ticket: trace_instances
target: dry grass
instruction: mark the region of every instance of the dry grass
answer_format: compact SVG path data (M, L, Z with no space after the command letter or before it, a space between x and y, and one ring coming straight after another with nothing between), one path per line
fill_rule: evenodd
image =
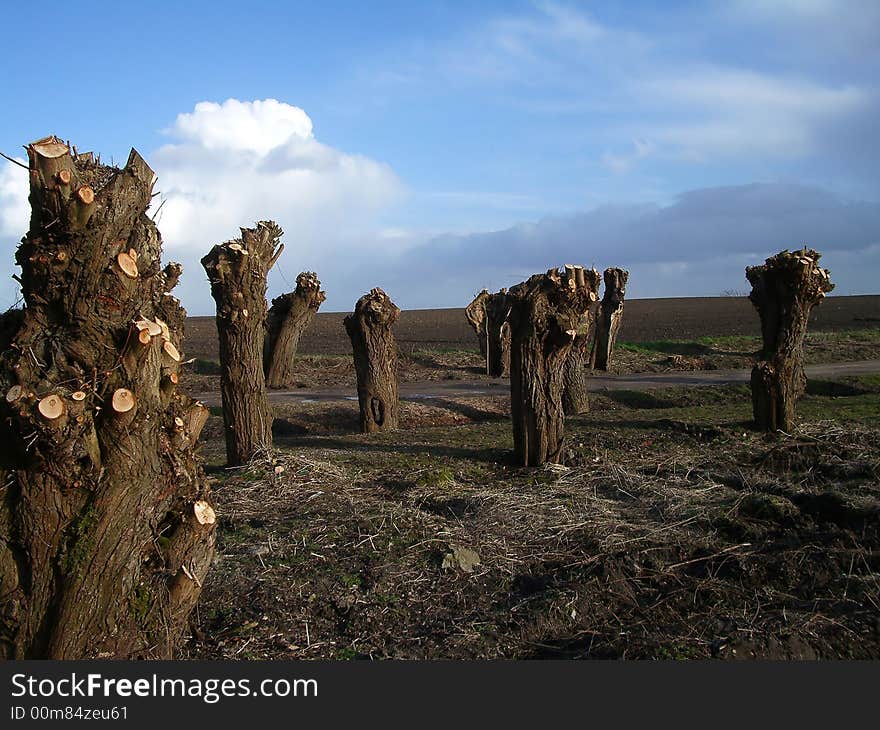
M744 431L735 418L713 426L659 416L651 422L627 418L643 412L617 408L571 422L571 468L519 469L506 464L509 424L499 421L378 436L302 437L275 451L277 467L266 461L228 478L215 489L221 523L218 561L201 602L198 638L189 645L190 656L203 658L504 657L877 657L880 644L878 537L880 451L877 429L828 421L805 423L796 435L770 440ZM480 562L468 574L443 559L461 547L477 552Z

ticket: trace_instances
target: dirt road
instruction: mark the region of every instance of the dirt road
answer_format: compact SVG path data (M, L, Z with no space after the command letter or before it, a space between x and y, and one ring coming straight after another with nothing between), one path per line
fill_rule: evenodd
M626 375L595 374L588 379L589 388L594 391L611 390L648 390L680 386L695 387L749 382L750 369L683 372L679 371L664 373L642 373ZM475 380L433 381L401 383L399 388L401 400L416 401L440 397L482 397L494 395L505 395L509 390L509 382L505 379ZM880 373L880 360L853 361L806 366L807 378L822 379ZM308 402L350 400L357 400L357 392L344 388L330 388L317 390L302 389L269 391L269 400L281 402ZM208 406L220 406L219 392L192 394Z

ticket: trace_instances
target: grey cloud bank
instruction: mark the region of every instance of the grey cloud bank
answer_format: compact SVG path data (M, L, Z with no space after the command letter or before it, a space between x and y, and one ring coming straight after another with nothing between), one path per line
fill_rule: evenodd
M438 236L396 258L368 263L367 271L381 279L405 308L461 306L484 285L492 289L510 285L535 272L564 263L578 263L597 267L622 266L632 271L629 292L631 297L712 296L727 290L746 290L744 268L782 249L811 245L825 254L823 263L831 269L837 294L875 293L876 275L880 268L880 203L848 201L820 188L778 183L708 188L684 192L670 205L608 205L579 214L517 225L504 230L461 236ZM361 289L368 284L363 269L358 276ZM336 309L338 299L327 302Z
M389 247L371 233L335 251L309 241L308 229L295 229L285 237L287 249L270 277L269 296L291 289L299 270L317 270L328 294L324 311L348 311L361 294L379 285L403 308L462 307L484 286L493 290L517 283L533 273L568 262L598 267L621 266L631 270L629 297L714 296L726 291L747 291L744 269L783 248L795 248L805 244L820 250L837 286L835 294L876 293L880 259L880 203L847 200L821 188L788 183L759 184L706 188L684 192L670 205L639 204L606 205L581 213L515 225L507 229L466 235L440 235L409 248ZM213 314L213 304L199 258L216 242L214 237L181 249L167 244L165 258L182 260L185 272L177 291L191 315ZM15 301L18 286L12 281L14 248L18 240L7 227L2 233L2 268L6 275L0 294L7 307Z

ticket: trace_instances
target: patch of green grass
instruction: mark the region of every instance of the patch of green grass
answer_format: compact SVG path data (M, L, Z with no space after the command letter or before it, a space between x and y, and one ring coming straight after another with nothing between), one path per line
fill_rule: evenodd
M872 374L857 376L852 379L858 386L870 391L875 392L880 391L880 373ZM850 380L849 378L842 379L846 382Z
M880 343L880 329L876 328L865 328L867 329L845 330L832 332L818 331L808 331L806 335L807 342L850 341L865 343Z
M833 420L843 422L859 422L871 425L880 424L880 392L870 392L856 396L831 398L818 396L805 396L799 403L797 409L798 415L804 418L819 420Z
M760 337L756 335L729 335L725 336L706 336L698 338L697 342L701 344L715 348L727 350L743 350L752 351L756 350L760 347L761 343Z
M691 340L665 340L630 343L624 342L618 343L617 347L637 354L650 355L662 354L671 355L701 356L713 354L750 354L756 351L760 346L760 341L758 337L748 336L709 336Z
M360 588L363 583L363 578L359 575L346 573L342 573L340 577L341 580L344 585L349 588L353 588L355 587Z
M401 598L396 595L378 592L371 595L373 600L379 605L386 606L392 606L396 605L400 602Z
M661 660L683 660L703 658L704 654L696 647L684 644L671 644L671 645L659 647L656 654L656 659Z
M444 466L434 469L427 469L420 474L416 482L418 486L436 489L441 489L450 487L455 485L455 474L451 468Z
M218 375L222 372L218 361L200 358L196 358L192 364L192 371L197 374L202 375Z
M691 340L667 340L636 342L618 342L615 347L638 354L649 355L659 354L692 356L729 354L750 355L759 351L762 345L760 335L749 335L706 336ZM806 335L807 346L822 347L839 343L843 345L867 345L880 344L880 328L829 332L823 331L808 331Z
M639 354L652 355L659 353L668 354L704 354L706 348L698 343L691 341L682 341L666 340L664 341L653 341L633 343L621 342L617 343L617 348Z

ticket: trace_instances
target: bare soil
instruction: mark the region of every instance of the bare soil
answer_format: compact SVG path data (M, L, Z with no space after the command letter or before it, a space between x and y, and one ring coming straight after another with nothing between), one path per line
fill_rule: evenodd
M814 375L798 410L802 420L794 433L769 436L750 431L750 396L747 384L643 390L623 384L591 396L591 412L567 421L567 466L526 470L513 465L507 382L481 376L479 356L460 309L404 314L398 327L403 388L435 384L434 392L402 402L400 431L366 436L358 434L357 402L338 394L354 391L354 374L339 315L319 315L310 337L328 339L297 358L298 391L324 390L324 397L275 399L275 449L242 469L225 470L220 408L213 406L201 449L213 482L219 522L218 551L182 656L195 659L406 658L861 658L880 657L880 375ZM676 324L674 333L653 329L637 341L637 301L627 305L631 325L613 371L661 379L687 371L748 367L758 345L756 316L741 300L654 300L654 328ZM880 359L879 297L828 299L808 339L809 362ZM210 336L189 332L189 356L201 356L186 382L189 391L212 390ZM325 331L338 316L339 334Z
M204 450L211 467L220 517L219 550L185 655L192 658L880 658L880 380L876 375L815 383L801 405L803 419L797 434L770 437L750 432L747 385L593 395L591 413L568 421L568 467L520 469L508 461L512 446L506 398L498 396L404 403L401 431L367 437L356 433L356 405L350 401L297 404L280 419L313 419L324 431L277 433L273 457L236 471L223 470L219 418L213 416Z

